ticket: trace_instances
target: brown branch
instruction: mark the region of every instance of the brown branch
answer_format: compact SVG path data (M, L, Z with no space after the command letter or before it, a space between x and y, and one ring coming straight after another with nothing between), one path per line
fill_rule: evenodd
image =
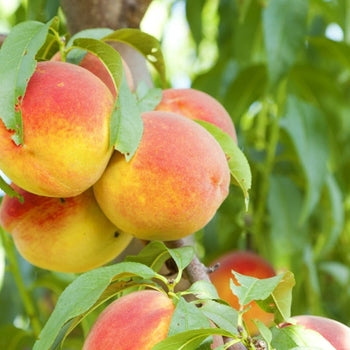
M132 28L138 28L141 20L143 17L151 1L152 0L86 0L82 1L76 0L61 0L61 6L65 14L67 22L68 29L72 35L73 34L84 29L91 28L102 28L102 27L114 29L127 27Z

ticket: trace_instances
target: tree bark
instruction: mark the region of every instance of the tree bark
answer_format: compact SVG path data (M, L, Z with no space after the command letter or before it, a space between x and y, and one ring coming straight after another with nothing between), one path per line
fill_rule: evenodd
M61 6L66 16L68 29L72 35L73 34L84 29L101 27L110 28L115 30L121 28L139 28L140 23L151 1L152 0L86 0L82 1L76 0L61 0Z

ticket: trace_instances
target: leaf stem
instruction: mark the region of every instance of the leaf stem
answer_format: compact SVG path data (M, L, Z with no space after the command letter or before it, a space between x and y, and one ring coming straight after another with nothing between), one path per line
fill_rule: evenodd
M40 322L30 294L23 281L20 270L17 257L16 256L16 250L13 242L10 236L0 227L0 237L6 252L7 257L9 265L9 269L15 281L16 285L27 315L29 319L34 334L37 338L41 331L42 327Z

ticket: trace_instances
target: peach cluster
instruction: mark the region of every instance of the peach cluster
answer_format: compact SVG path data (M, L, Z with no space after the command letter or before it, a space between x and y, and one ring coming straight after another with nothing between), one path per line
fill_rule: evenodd
M230 172L224 151L214 137L194 120L203 120L213 123L236 140L235 128L229 115L219 102L205 93L191 89L164 89L161 103L153 110L142 114L144 129L138 149L129 161L110 145L110 121L118 94L106 68L96 56L88 53L79 65L60 61L60 56L56 55L51 61L38 62L24 95L13 106L14 110L22 112L24 142L18 146L12 139L13 131L6 128L0 119L0 169L12 182L14 188L23 196L24 204L6 195L0 207L0 224L11 234L20 253L34 265L50 270L70 272L82 272L102 265L110 261L125 249L133 237L145 240L175 240L191 234L204 227L212 218L228 194L230 182ZM131 72L124 61L124 69L131 91L135 88Z

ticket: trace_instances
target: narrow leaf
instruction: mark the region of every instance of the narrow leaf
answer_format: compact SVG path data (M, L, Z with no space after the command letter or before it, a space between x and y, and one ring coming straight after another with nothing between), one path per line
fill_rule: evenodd
M95 304L112 281L123 278L137 276L146 279L151 279L155 277L155 272L147 266L138 263L128 262L121 263L92 270L81 275L68 286L59 297L56 306L49 319L45 325L34 346L33 350L50 349L61 329L64 325L75 317L79 316L85 312Z
M0 54L0 117L8 130L14 130L13 140L18 145L23 143L23 128L21 112L21 108L16 108L21 102L26 90L28 82L34 71L37 63L35 59L36 54L43 45L48 34L49 29L58 19L54 18L46 24L38 22L32 21L23 22L13 27L11 31L1 47Z
M286 115L281 120L281 126L289 135L293 143L307 181L306 194L299 223L303 223L310 214L312 210L317 203L326 180L327 170L327 163L329 155L328 130L324 116L320 110L294 96L287 97Z
M123 73L123 68L121 58L119 53L109 45L97 39L91 38L78 38L73 41L71 48L76 48L85 50L90 52L98 57L104 65L109 72L115 84L116 90L119 91L120 86Z
M116 103L116 107L111 117L111 143L115 149L119 151L125 155L126 160L130 160L136 151L142 137L143 131L143 123L135 95L130 90L124 74L123 75Z
M221 329L211 328L206 329L193 330L182 332L169 337L159 343L152 348L152 350L192 350L197 348L208 336L213 335L218 335L225 336L230 338L233 336L231 333Z
M1 175L0 176L0 189L4 192L10 197L12 198L16 197L22 204L23 202L23 196L18 193L5 181Z
M249 164L244 154L230 136L214 125L210 123L196 120L196 122L203 126L207 130L213 135L220 145L225 153L228 160L228 164L230 169L234 184L240 187L243 193L247 208L249 201L249 196L248 191L250 190L252 178Z
M270 0L263 14L263 32L267 57L267 63L271 85L274 85L285 75L296 60L297 56L302 48L304 43L307 30L308 0Z
M121 42L126 44L132 47L137 50L147 59L150 64L152 64L159 74L162 81L165 85L166 80L165 71L165 64L159 41L154 37L148 34L137 29L131 28L122 28L108 35L103 38L104 41L112 41Z

